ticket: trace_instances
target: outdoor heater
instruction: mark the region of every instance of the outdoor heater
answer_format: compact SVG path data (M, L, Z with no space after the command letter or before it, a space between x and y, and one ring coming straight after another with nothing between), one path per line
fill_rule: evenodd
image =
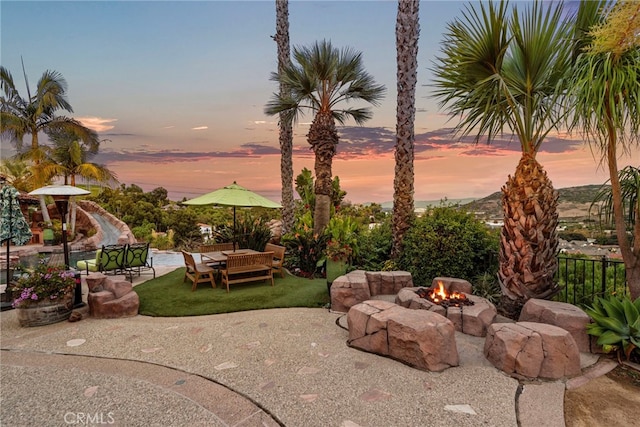
M29 193L30 195L45 196L51 196L54 200L56 207L62 218L62 240L64 257L65 269L69 270L69 254L67 236L66 218L68 210L68 203L71 196L86 195L91 193L81 188L69 185L49 185L35 190ZM76 281L76 285L74 297L74 308L82 307L84 304L82 300L82 289L80 281Z

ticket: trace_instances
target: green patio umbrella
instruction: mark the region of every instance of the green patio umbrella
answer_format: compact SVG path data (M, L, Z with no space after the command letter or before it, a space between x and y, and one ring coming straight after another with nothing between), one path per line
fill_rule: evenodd
M234 249L236 245L236 207L254 207L277 208L283 208L280 204L272 201L239 185L234 180L234 183L214 191L187 201L182 202L182 204L189 205L206 205L229 206L233 207Z
M32 236L31 230L20 209L19 202L19 193L12 185L5 185L0 192L0 243L6 242L6 261L7 265L6 274L6 283L8 287L10 280L10 270L9 266L10 256L10 246L12 242L17 245L24 245L29 242Z

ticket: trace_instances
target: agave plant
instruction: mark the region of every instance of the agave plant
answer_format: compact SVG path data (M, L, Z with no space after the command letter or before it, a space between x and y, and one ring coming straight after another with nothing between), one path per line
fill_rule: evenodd
M621 299L612 294L608 299L602 298L597 298L592 307L586 309L587 314L592 318L594 322L587 325L587 333L598 337L597 343L607 350L617 350L619 361L621 351L629 361L632 352L636 349L640 347L640 297L632 302L628 295Z

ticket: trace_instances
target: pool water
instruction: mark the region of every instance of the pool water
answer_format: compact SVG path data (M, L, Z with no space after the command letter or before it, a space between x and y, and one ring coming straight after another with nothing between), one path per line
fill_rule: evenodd
M180 252L166 251L158 251L152 248L150 256L152 260L153 266L184 266L184 258ZM24 256L20 258L19 263L24 266L30 268L34 267L42 259L47 260L51 255L62 256L62 253L46 254ZM96 251L73 251L69 253L69 262L72 267L76 266L78 261L83 260L91 260L95 259Z

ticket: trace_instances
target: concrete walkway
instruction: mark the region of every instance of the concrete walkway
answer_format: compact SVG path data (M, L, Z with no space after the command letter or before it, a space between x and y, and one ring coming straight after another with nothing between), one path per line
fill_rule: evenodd
M563 410L564 382L524 385L491 367L481 354L483 339L459 334L456 339L462 365L438 373L424 372L387 358L353 349L346 345L347 331L341 327L342 315L322 309L291 308L180 318L154 318L143 316L121 319L103 320L88 318L75 323L65 322L34 328L19 328L14 310L1 313L1 347L0 356L1 392L0 425L15 426L85 424L107 424L123 426L341 426L346 427L369 426L564 426Z

